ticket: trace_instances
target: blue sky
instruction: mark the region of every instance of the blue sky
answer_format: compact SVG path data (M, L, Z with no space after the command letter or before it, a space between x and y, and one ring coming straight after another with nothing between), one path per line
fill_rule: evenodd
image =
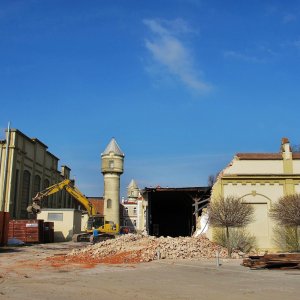
M113 136L125 154L125 171L121 178L123 196L131 179L135 178L140 188L147 186L205 186L209 175L222 170L230 161L236 152L278 152L282 136L288 137L292 144L299 144L300 72L300 1L275 1L154 0L150 1L132 0L89 1L39 0L8 1L2 0L0 4L0 102L1 106L0 137L4 138L4 129L10 120L12 128L17 128L30 137L36 137L49 146L48 150L60 158L60 165L69 165L79 188L88 196L103 195L103 179L100 169L100 155Z

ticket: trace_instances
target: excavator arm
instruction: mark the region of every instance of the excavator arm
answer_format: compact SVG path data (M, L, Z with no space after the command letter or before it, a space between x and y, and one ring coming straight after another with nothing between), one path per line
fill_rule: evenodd
M65 190L82 205L84 206L87 211L89 216L91 216L96 215L96 211L94 207L88 199L73 185L71 180L69 179L65 179L65 180L59 183L53 185L40 192L38 192L36 196L32 199L33 201L32 205L31 205L27 207L27 211L30 213L36 214L40 212L41 212L41 208L42 200L46 197L56 193L62 190Z
M75 186L70 185L66 185L65 188L67 192L81 204L84 206L87 211L89 216L93 216L97 214L97 213L94 206L92 204Z

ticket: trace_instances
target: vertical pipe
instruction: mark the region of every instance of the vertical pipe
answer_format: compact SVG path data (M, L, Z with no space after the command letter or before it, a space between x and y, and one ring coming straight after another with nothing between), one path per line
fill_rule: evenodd
M1 211L4 211L5 207L5 200L6 190L7 172L8 156L9 152L10 136L10 121L8 124L7 134L6 147L6 153L4 169L4 176L2 184L3 189L2 190L2 198L1 207Z
M219 267L220 266L220 262L219 249L217 249L216 254L216 266Z
M0 157L0 166L1 168L2 160L2 150L3 148L1 146Z
M4 175L4 171L2 172L2 158L3 146L1 146L0 153L0 186L1 184L0 189L1 190L3 191L3 180L1 180L1 175L3 172L3 177ZM2 208L2 193L0 196L0 202ZM1 211L2 211L1 207L0 210Z
M6 204L5 211L9 212L10 208L11 195L12 191L12 182L13 178L14 162L14 151L12 148L10 158L10 168L9 166L10 173L8 185L8 201L7 199ZM15 141L12 142L15 143Z
M0 179L1 177L2 163L2 152L3 148L1 145L0 152Z

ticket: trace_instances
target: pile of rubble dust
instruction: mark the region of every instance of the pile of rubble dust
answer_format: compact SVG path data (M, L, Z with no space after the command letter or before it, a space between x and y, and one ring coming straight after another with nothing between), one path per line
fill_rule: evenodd
M65 257L65 261L73 262L118 264L125 263L132 263L147 262L158 259L207 259L216 257L216 252L218 251L220 259L228 257L226 249L212 242L204 236L194 237L179 237L175 238L167 237L159 237L147 236L136 234L128 234L88 246L82 249L74 249Z

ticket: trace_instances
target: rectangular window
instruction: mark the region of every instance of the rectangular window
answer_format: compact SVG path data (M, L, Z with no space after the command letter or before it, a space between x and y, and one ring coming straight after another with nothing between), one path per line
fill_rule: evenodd
M50 221L63 221L63 213L48 213L48 217L47 220Z
M109 162L109 168L112 169L114 168L114 162L115 161L111 160Z

